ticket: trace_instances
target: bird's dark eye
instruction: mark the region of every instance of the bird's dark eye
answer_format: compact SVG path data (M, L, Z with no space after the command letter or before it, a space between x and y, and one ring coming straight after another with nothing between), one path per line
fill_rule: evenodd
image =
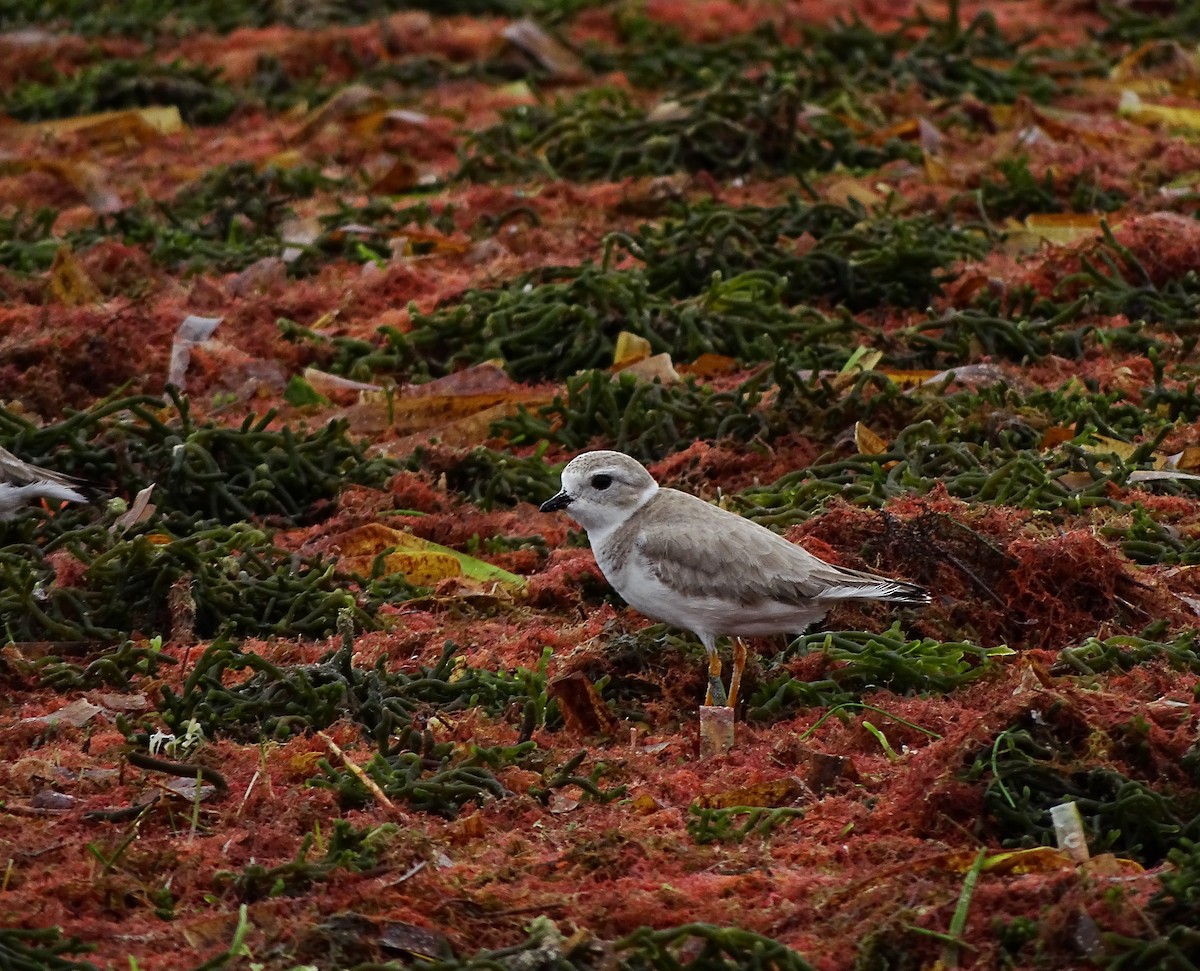
M592 487L601 491L606 490L612 483L612 476L605 474L596 474L591 480Z

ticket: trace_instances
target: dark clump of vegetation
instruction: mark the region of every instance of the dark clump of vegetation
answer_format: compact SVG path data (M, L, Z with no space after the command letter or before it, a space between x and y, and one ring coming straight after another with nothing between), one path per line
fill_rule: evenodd
M560 475L563 465L550 463L545 458L546 444L527 457L518 457L505 452L481 446L462 454L441 454L418 447L409 458L407 468L411 471L426 471L438 476L445 476L448 489L464 496L467 500L483 509L490 509L497 505L511 506L519 502L527 502L539 505L557 492L560 487Z
M69 586L55 582L58 568L43 548L30 544L9 544L0 549L0 614L6 618L6 635L16 640L111 641L131 638L137 632L170 629L172 594L189 601L194 633L206 638L223 631L245 635L321 636L332 631L338 610L349 607L360 625L372 625L371 613L359 607L350 588L357 580L318 558L303 558L270 544L266 532L246 525L223 526L210 523L177 536L165 531L165 526L144 524L119 535L102 526L87 526L61 533L52 548L69 552L80 565L81 576Z
M48 655L39 659L32 666L37 671L41 685L61 692L97 688L105 685L128 691L138 678L156 678L160 665L176 665L176 659L161 653L161 639L151 642L127 641L115 650L105 652L85 665L67 661L56 655Z
M1189 671L1200 674L1200 653L1197 649L1195 631L1188 631L1169 641L1158 641L1146 636L1123 634L1106 638L1090 637L1081 644L1060 650L1054 669L1055 673L1088 674L1103 674L1109 671L1128 671L1140 665L1163 659L1176 671Z
M1000 30L993 15L984 11L964 26L953 14L943 21L922 13L889 32L876 31L856 17L829 27L802 26L795 41L783 41L774 25L764 24L750 32L702 44L686 42L679 33L641 15L618 14L624 45L617 51L588 50L584 56L597 71L621 70L639 87L656 90L667 88L686 91L709 87L716 80L768 70L794 75L803 87L805 102L835 108L866 93L915 87L930 99L972 96L988 102L1005 103L1023 95L1041 101L1055 94L1057 85L1040 64ZM1051 61L1061 56L1058 52L1044 49L1035 53ZM1091 71L1101 72L1099 63Z
M695 298L677 301L656 291L641 271L607 270L586 266L519 277L503 289L469 290L457 303L426 314L411 310L412 330L402 333L392 328L384 329L393 368L412 374L438 376L457 368L500 357L509 373L518 380L563 379L580 370L611 366L618 335L626 330L650 341L652 353L670 353L675 360L693 360L705 353L725 354L749 361L772 360L782 343L810 338L816 353L830 350L821 339L854 326L804 308L791 310L782 303L781 278L772 273L745 273L731 279L713 278ZM838 350L838 360L844 360L845 350ZM363 353L379 354L365 347Z
M1077 213L1112 212L1124 205L1126 194L1118 190L1100 188L1093 175L1082 174L1061 190L1057 186L1054 172L1048 168L1040 179L1030 171L1028 156L1013 156L996 162L997 181L984 175L976 192L979 209L988 219L1020 218L1037 213L1059 213L1068 211Z
M406 727L393 741L381 740L377 753L361 767L388 799L405 801L417 810L453 818L469 803L481 804L491 799L503 798L508 792L495 776L493 768L517 763L537 747L532 741L510 748L474 748L464 754L451 742L437 742L429 732ZM310 784L335 790L342 805L348 808L369 805L376 797L358 775L346 768L336 768L323 758L318 764L321 772Z
M1086 827L1092 852L1112 851L1148 866L1156 865L1194 828L1196 797L1172 793L1168 782L1155 789L1106 764L1085 764L1086 728L1073 713L1059 709L1043 717L1028 717L997 735L992 745L977 754L965 776L970 779L989 779L984 796L985 810L1003 845L1021 847L1055 844L1055 836L1049 810L1063 802L1075 801Z
M1011 653L1007 648L984 648L965 642L939 642L929 638L909 639L903 635L898 624L883 633L854 632L802 635L771 661L763 683L749 699L749 718L756 720L773 720L785 717L802 707L831 707L858 701L866 693L884 689L900 694L949 693L986 673L991 658ZM775 675L793 658L820 650L831 662L825 678L802 682L785 673Z
M357 828L347 820L337 819L333 823L323 857L317 860L307 859L318 836L313 831L305 835L295 859L271 868L253 862L240 873L220 872L214 875L214 883L220 889L228 887L239 901L249 903L268 898L304 894L315 884L326 880L339 869L354 873L372 869L377 865L381 852L398 831L394 824Z
M92 36L131 36L151 40L161 37L185 37L200 31L229 33L241 27L265 27L277 24L310 31L331 26L368 22L402 10L423 9L439 15L499 16L544 15L556 20L594 4L597 0L334 0L318 3L240 3L221 0L65 0L42 0L34 4L6 4L0 11L0 30L61 23L76 33Z
M912 146L892 138L881 146L872 145L832 113L804 117L804 82L794 74L770 72L759 78L730 78L701 92L687 92L652 109L643 108L621 90L605 89L587 92L552 106L523 106L503 111L499 124L471 135L457 177L477 182L540 177L582 181L700 171L726 176L755 172L803 174L841 166L870 169L896 158L916 159L920 153Z
M1157 936L1143 939L1106 935L1107 955L1101 965L1109 971L1138 971L1143 968L1157 968L1163 971L1187 971L1200 965L1200 933L1195 918L1200 902L1200 841L1184 837L1167 854L1170 865L1159 876L1161 886L1151 899L1145 915L1157 931Z
M187 400L173 391L167 401L146 395L106 401L54 424L38 426L16 413L0 407L0 444L29 461L76 477L101 494L127 489L129 495L155 482L154 503L177 531L199 518L229 523L273 516L292 523L312 513L315 505L336 495L348 482L379 485L396 470L393 462L365 457L365 444L350 439L346 422L331 422L313 432L299 432L289 427L274 430L275 412L249 417L237 428L193 420Z
M0 264L23 274L47 269L63 244L79 252L110 238L144 249L155 263L186 273L239 271L266 257L286 257L285 270L293 278L308 275L335 258L364 262L392 259L392 239L404 235L407 254L422 255L435 251L439 235L455 231L453 206L435 212L424 202L400 208L379 199L360 205L339 201L334 211L320 217L320 231L312 241L294 241L288 238L288 220L294 216L293 204L324 190L355 189L347 183L328 178L314 168L257 167L246 161L216 167L196 182L183 187L170 200L142 200L98 220L94 226L73 230L61 237L51 235L56 213L49 209L0 219Z
M812 966L800 955L777 941L744 929L700 923L692 923L661 929L641 928L611 944L567 939L548 918L540 917L531 923L527 939L520 944L499 950L481 952L468 958L418 959L413 965L414 971L492 971L497 968L534 966L545 971L596 971L600 968L614 968L618 971L732 971L736 969L771 969L775 971L811 971Z
M766 418L755 409L762 392L753 381L729 392L717 392L699 384L666 385L627 374L612 375L602 371L592 371L567 380L566 392L532 416L523 410L518 416L495 423L494 430L518 444L549 440L572 450L579 450L598 437L612 443L612 447L645 462L659 459L695 441L731 438L745 441L766 430Z
M278 738L320 730L349 715L381 744L415 719L436 712L447 713L478 706L492 715L502 715L513 702L533 704L536 723L543 723L547 717L546 672L521 670L514 674L467 668L458 656L458 647L449 641L438 662L411 675L387 670L384 658L372 669L357 668L352 662L353 642L343 634L342 647L315 664L279 666L223 640L214 641L197 661L178 695L164 687L161 708L163 719L174 732L195 719L210 737L224 735L239 739ZM253 674L233 686L225 683L226 672L249 671Z
M711 808L694 805L689 808L688 833L700 845L718 842L740 843L752 836L763 838L768 837L774 829L789 820L804 818L803 810L791 807L761 807L741 806L721 808Z
M14 118L24 121L38 121L113 110L168 105L176 105L184 122L191 125L212 125L224 121L243 102L237 92L219 80L219 69L176 62L162 66L151 60L111 59L84 69L73 75L56 77L48 82L28 82L17 86L0 98L0 108Z
M1098 36L1104 42L1126 44L1134 46L1157 40L1183 43L1200 40L1200 9L1189 3L1171 3L1156 7L1152 5L1144 7L1115 2L1101 2L1098 9L1108 23Z
M65 940L58 928L27 930L12 928L0 929L0 967L17 971L99 971L91 962L73 960L67 956L94 949L74 937Z
M412 330L382 329L387 343L382 349L362 341L333 345L333 370L363 376L365 370L396 370L411 376L439 376L461 367L500 357L514 379L566 378L579 370L610 366L618 334L627 330L650 341L652 353L669 353L675 361L692 361L706 353L723 354L744 362L777 361L782 355L803 356L806 366L835 369L845 364L855 334L880 338L844 311L830 317L806 305L808 301L832 302L854 310L926 304L949 277L953 262L981 253L982 239L976 234L923 217L904 219L871 214L861 207L792 202L775 208L693 205L661 225L609 237L604 265L550 269L523 275L501 288L468 291L453 303L425 314L411 307ZM645 265L631 269L608 269L618 252L627 252Z
M781 278L782 296L786 301L843 304L855 312L882 306L924 306L950 276L950 268L956 261L981 256L987 247L982 235L927 216L904 218L870 212L858 204L806 203L793 198L784 205L772 207L731 207L700 203L680 210L660 224L644 226L634 233L612 235L607 246L627 252L646 265L645 275L651 289L682 298L706 292L716 273L726 280L751 270L769 271Z

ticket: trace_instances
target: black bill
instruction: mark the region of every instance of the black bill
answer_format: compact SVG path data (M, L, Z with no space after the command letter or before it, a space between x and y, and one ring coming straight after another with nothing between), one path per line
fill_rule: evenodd
M542 504L539 509L543 512L550 512L565 509L574 499L566 491L561 491Z

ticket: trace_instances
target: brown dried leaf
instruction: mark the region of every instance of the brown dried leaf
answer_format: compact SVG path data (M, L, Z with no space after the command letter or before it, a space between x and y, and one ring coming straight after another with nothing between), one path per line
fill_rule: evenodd
M371 87L361 84L352 84L337 92L306 116L300 129L288 140L293 143L310 140L323 129L332 124L348 125L361 123L363 119L378 116L381 121L387 106L387 99Z
M369 190L373 194L393 195L408 191L418 184L419 172L417 168L411 161L401 158L396 158L392 163L389 168L372 183Z
M31 123L19 126L14 130L16 135L56 136L77 135L94 144L141 144L159 137L183 131L185 127L177 107L170 105L111 111Z
M59 247L50 270L50 289L56 301L66 306L78 306L97 303L102 299L100 292L76 258L68 245Z
M1075 438L1076 434L1074 429L1070 427L1058 426L1053 426L1045 429L1040 445L1041 448L1046 449L1051 448Z
M856 446L860 454L869 456L885 454L890 450L886 441L861 421L856 421L854 428L854 437Z
M806 786L794 777L789 776L773 780L766 780L748 785L735 787L697 798L695 804L701 808L719 809L744 806L771 808L788 806L807 796Z
M549 34L532 18L526 17L509 25L501 31L501 36L510 43L532 57L558 81L576 82L586 80L591 74L576 54L562 42Z
M680 374L693 376L703 380L708 378L727 375L737 372L740 368L737 361L733 357L709 352L703 354L693 362L680 364L675 367Z
M578 736L613 735L618 727L617 721L589 679L580 672L574 672L551 680L547 688L547 696L558 699L565 725L568 731Z

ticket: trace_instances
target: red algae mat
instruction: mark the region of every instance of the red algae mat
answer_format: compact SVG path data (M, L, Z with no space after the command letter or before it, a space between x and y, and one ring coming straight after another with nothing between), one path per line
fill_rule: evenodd
M0 967L41 968L937 968L1196 967L1200 953L1193 912L1200 837L1200 577L1200 279L1200 72L1186 52L1200 37L1188 5L756 2L542 2L257 11L46 4L45 20L0 19L0 447L78 480L90 503L31 505L0 521ZM563 514L539 512L565 462L586 448L618 448L642 460L659 481L745 514L831 562L921 583L933 600L923 611L844 601L804 637L753 639L730 749L705 754L699 716L707 669L697 640L629 609L605 583L583 536ZM1063 841L1050 810L1077 806L1083 837Z

